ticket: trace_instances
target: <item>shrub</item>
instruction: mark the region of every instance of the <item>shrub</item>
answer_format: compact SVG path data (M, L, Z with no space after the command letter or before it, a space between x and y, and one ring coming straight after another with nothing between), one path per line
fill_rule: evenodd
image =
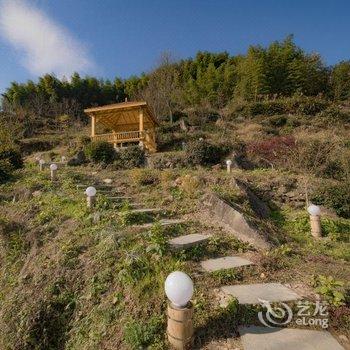
M126 169L127 169L144 166L145 162L145 152L138 146L132 146L119 150L116 154L115 164L119 167Z
M222 157L229 152L229 147L225 145L213 145L203 140L199 140L197 141L193 141L188 143L186 147L186 155L187 161L189 165L207 165L220 163Z
M130 175L135 184L138 185L144 186L149 185L154 185L159 183L160 181L158 172L154 170L150 169L134 169L130 171Z
M5 161L7 160L13 169L18 169L23 167L23 160L20 152L12 148L13 149L10 149L4 150L0 152L0 160L4 160Z
M329 102L323 99L315 97L296 96L298 97L283 98L275 100L271 100L252 102L248 102L238 103L232 102L229 108L232 117L237 116L253 117L259 115L266 115L270 116L284 114L300 114L313 116L325 110L329 106Z
M324 205L327 207L333 208L339 216L346 218L350 218L350 194L349 190L350 186L350 181L346 181L330 185L326 185L321 187L317 190L315 192L312 199L315 203Z
M152 316L149 320L145 322L141 322L134 320L127 322L124 328L124 339L129 345L131 349L146 349L151 345L155 345L164 346L164 344L160 344L162 340L164 321L162 316Z
M156 169L161 169L178 168L185 167L187 164L186 160L186 156L184 152L180 152L177 151L173 152L165 152L153 154L149 159L149 166Z
M5 181L9 180L11 172L11 167L8 161L6 161L0 160L0 184L5 182Z
M79 140L79 145L83 146L84 147L90 144L91 142L91 138L88 136L84 135L80 137Z
M115 149L114 151L113 145L107 142L100 141L98 142L93 142L86 147L85 149L85 153L90 159L96 163L104 163L109 164L113 162L115 158L116 154Z
M345 295L343 291L344 282L336 280L331 276L325 276L319 275L314 277L313 286L315 287L315 291L323 296L327 302L337 307L345 304Z
M272 166L281 164L284 164L288 158L288 154L292 153L292 150L296 148L296 142L293 136L277 136L266 140L252 142L247 145L247 155L249 156L260 165L268 165Z

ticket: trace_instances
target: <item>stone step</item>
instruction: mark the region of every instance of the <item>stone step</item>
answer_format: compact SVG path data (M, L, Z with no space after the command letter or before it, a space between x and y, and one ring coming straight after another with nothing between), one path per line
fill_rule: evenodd
M162 219L158 221L162 227L167 226L168 226L187 223L186 222L186 220L180 219ZM144 229L150 228L155 224L153 223L144 223L146 224L138 225L133 226L139 228Z
M265 283L261 284L254 284L240 285L224 286L220 288L224 293L232 296L238 299L240 304L260 304L264 301L273 302L279 302L292 301L297 300L301 298L297 293L283 285L279 283Z
M281 350L279 349L288 350L345 350L329 332L325 331L320 331L305 329L279 328L273 328L253 326L247 327L239 327L239 332L243 344L244 350L274 350L272 349Z
M116 191L117 189L114 187L107 185L102 185L91 183L89 184L77 184L76 187L77 189L81 189L85 190L87 187L92 186L94 187L100 192Z
M189 234L170 239L169 242L170 246L175 249L186 249L199 244L202 244L208 241L211 236L212 235L194 234Z
M140 214L144 213L147 214L158 213L165 210L161 209L162 208L139 208L137 209L133 209L132 208L131 213L139 214L140 212Z
M218 271L219 270L230 269L253 264L254 263L244 258L237 256L226 256L228 257L224 257L206 260L201 262L201 266L205 271L210 272Z
M128 196L107 196L107 199L112 202L123 202L128 201L132 199L132 197Z

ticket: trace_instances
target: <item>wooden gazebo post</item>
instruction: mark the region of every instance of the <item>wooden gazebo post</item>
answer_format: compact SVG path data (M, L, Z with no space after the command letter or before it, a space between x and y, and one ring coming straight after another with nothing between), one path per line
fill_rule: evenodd
M139 143L142 148L144 144L143 141L144 124L144 119L143 110L144 109L140 108L139 115L139 125L140 139L141 139Z
M95 132L96 118L95 116L91 116L91 137L94 137L95 136Z

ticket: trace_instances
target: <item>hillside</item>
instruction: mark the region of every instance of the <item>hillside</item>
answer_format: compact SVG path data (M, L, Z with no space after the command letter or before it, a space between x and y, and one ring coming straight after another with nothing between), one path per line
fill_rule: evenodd
M173 123L163 122L158 132L159 151L148 158L148 168L142 165L140 151L126 150L106 159L106 150L93 152L94 146L81 136L86 131L69 129L56 134L43 134L24 140L35 148L39 139L49 143L39 146L40 152L28 152L23 169L16 170L0 188L0 238L0 306L0 349L167 349L168 345L165 334L166 326L164 280L172 270L186 271L194 281L195 331L195 349L244 349L238 326L260 325L257 315L260 307L243 305L222 292L221 286L263 283L282 283L307 300L314 302L319 299L329 301L329 330L344 348L349 348L350 324L349 294L350 258L349 156L350 116L345 103L335 103L323 98L301 96L231 103L219 114L200 114L198 109L190 110ZM267 251L238 239L235 234L223 227L207 205L207 197L214 193L240 212L272 247ZM57 183L50 182L48 168L40 172L35 158L39 155L48 161L60 162L61 156L72 157L79 149L83 149L89 159L83 165L59 167ZM217 257L238 256L250 261L252 265L209 272L200 263ZM316 241L310 234L309 218L306 210L307 200L322 205L322 239ZM206 243L179 250L170 249L169 239L188 234L210 235ZM98 192L96 208L91 212L86 208L85 187L96 184ZM264 203L265 213L257 212L249 190ZM226 171L226 158L233 158L235 167L229 175ZM292 321L287 328L301 328ZM320 326L302 328L323 330Z

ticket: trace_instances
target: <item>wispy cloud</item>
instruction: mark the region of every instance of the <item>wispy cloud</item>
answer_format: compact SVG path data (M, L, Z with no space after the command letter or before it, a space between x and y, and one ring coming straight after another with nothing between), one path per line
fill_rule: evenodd
M0 0L0 35L14 47L20 54L22 64L34 75L40 75L46 73L55 73L60 77L64 76L68 77L75 71L86 72L93 68L94 64L83 44L72 36L70 32L62 26L57 23L41 10L23 0Z

